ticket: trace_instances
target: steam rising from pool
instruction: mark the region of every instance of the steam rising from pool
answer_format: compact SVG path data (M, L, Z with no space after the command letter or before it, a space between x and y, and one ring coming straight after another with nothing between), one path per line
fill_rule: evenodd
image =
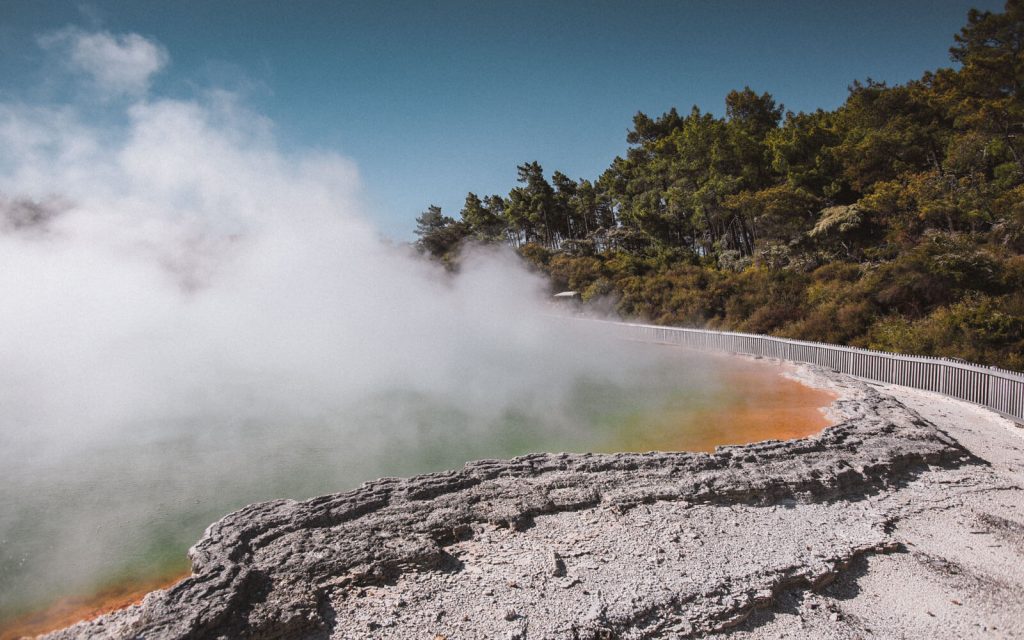
M0 325L0 598L11 607L133 566L157 563L167 553L177 559L209 520L250 501L339 491L376 475L418 472L475 457L546 447L561 449L595 426L588 408L658 362L655 356L565 331L547 316L545 284L502 250L470 254L460 275L452 277L407 250L383 240L361 212L359 174L353 162L333 152L283 149L275 141L273 123L246 108L230 93L214 89L190 99L160 98L147 93L151 78L170 58L146 38L67 30L40 39L51 55L65 56L69 101L0 103Z

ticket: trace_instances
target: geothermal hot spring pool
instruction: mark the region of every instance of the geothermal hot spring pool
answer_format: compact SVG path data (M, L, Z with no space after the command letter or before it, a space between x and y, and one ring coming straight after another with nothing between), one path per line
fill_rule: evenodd
M186 550L212 521L251 502L288 497L299 499L352 488L364 481L383 476L402 476L457 467L474 458L505 458L536 451L603 452L665 450L707 451L719 445L806 436L828 425L821 409L831 401L831 395L802 385L782 375L784 365L738 357L697 353L671 347L636 343L628 346L637 356L614 381L580 378L570 381L556 409L527 397L486 417L443 399L400 389L376 392L329 420L314 419L302 424L273 424L251 420L219 424L141 425L126 435L94 445L76 444L57 455L22 455L0 471L0 638L43 629L38 611L51 627L75 621L103 600L153 588L188 572Z

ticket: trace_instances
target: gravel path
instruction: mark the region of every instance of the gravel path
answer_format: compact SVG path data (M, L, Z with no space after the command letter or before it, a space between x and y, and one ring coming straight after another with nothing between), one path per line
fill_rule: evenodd
M1024 429L984 408L928 392L887 385L876 386L884 394L892 396L956 439L977 458L978 463L951 470L929 470L900 490L878 497L883 508L893 514L892 537L899 545L899 553L869 555L859 559L831 585L818 591L792 590L780 595L774 607L757 612L735 637L745 639L784 638L1024 638L1024 468Z

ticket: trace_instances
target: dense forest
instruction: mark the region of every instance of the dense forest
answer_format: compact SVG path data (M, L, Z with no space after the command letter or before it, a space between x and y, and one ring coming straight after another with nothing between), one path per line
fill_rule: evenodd
M627 136L628 150L594 180L574 180L556 170L549 179L536 161L518 166L518 184L505 196L468 194L457 219L432 206L417 219L418 248L456 268L460 250L468 244L507 243L552 279L554 289L579 290L585 303L606 305L620 314L659 323L745 331L911 353L947 356L1024 371L1024 0L1009 0L1003 13L972 11L950 50L953 67L925 73L920 79L893 87L870 80L853 82L845 103L834 111L790 113L770 95L745 88L726 95L724 118L694 108L684 115L674 109L656 118L638 112Z

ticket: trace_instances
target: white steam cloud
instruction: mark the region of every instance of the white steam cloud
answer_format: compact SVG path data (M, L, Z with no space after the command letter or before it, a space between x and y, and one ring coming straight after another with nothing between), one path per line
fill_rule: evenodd
M165 67L169 61L169 55L164 47L137 34L117 35L105 32L85 32L73 26L59 31L43 35L38 40L41 47L65 54L65 62L72 70L84 72L101 91L116 95L120 94L141 95L148 89L151 77Z
M0 503L0 600L43 596L56 586L87 580L126 556L151 553L137 532L147 527L175 544L192 539L211 518L244 501L339 490L377 474L453 462L429 451L451 446L478 456L488 449L471 446L497 419L542 414L569 434L580 422L566 412L581 379L607 381L624 374L622 354L571 339L545 317L545 285L502 251L471 256L462 275L453 278L404 249L384 242L360 212L360 177L353 162L332 152L283 152L275 143L270 121L246 109L233 95L215 90L190 101L146 96L150 78L170 60L161 46L134 34L89 33L70 28L40 41L102 89L131 100L99 103L124 110L98 124L85 115L96 105L0 103ZM402 452L423 453L423 465L380 464Z
M498 405L536 387L538 377L569 377L584 364L552 348L536 303L543 285L500 254L477 258L453 281L406 250L387 245L358 213L358 174L352 162L329 153L283 154L261 134L267 124L221 96L205 103L158 100L132 105L126 132L96 131L67 111L0 106L0 145L19 150L13 170L0 176L7 232L0 236L0 288L4 299L0 336L0 400L4 409L4 436L75 443L177 416L215 422L228 416L294 423L299 418L323 417L380 388L399 388Z

